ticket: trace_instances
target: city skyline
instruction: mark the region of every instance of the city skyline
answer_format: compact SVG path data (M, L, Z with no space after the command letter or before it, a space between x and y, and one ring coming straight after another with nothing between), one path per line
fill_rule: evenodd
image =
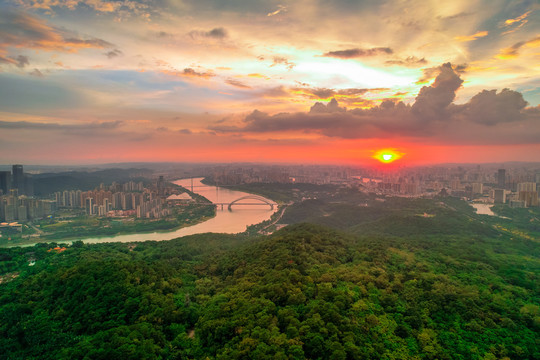
M540 150L540 25L537 1L455 1L451 3L416 1L350 2L292 1L173 1L9 0L0 4L0 164L92 164L136 161L322 163L369 165L383 148L400 155L399 166L445 163L488 163L510 161L537 161Z

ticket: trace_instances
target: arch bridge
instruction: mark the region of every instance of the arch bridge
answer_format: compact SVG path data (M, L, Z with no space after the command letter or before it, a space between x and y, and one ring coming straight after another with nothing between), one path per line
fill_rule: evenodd
M237 199L228 204L228 211L232 210L232 206L235 204L240 205L262 205L266 204L270 206L271 210L273 210L275 204L260 196L252 195L247 195L249 196L244 196ZM256 200L261 202L264 204L258 203L238 203L243 200Z

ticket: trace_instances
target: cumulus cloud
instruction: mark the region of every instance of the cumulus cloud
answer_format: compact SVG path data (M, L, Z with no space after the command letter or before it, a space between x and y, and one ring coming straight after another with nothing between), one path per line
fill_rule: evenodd
M450 63L446 63L440 67L439 74L432 85L422 87L411 110L416 117L426 120L441 119L445 118L447 115L446 109L453 101L455 97L455 93L464 81L455 73Z
M422 70L423 74L421 78L415 83L417 84L423 84L428 82L436 78L440 71L440 66L434 66L436 67L432 67L424 68ZM466 72L468 68L468 64L461 64L457 65L452 65L452 69L458 74L462 74Z
M246 116L240 124L223 121L209 127L209 130L224 133L278 133L283 132L312 133L324 136L350 139L406 137L420 139L431 139L437 142L465 143L470 144L540 143L540 108L526 108L527 104L520 93L506 88L499 92L495 90L485 90L472 97L467 103L459 105L453 103L455 96L463 81L449 62L437 68L438 74L432 84L421 89L412 105L391 99L384 100L380 105L365 109L356 108L349 110L341 106L335 98L326 104L319 102L315 103L308 112L270 114L256 110Z
M336 58L347 59L363 57L369 57L379 55L384 55L393 54L393 49L386 47L375 47L377 48L364 49L356 48L344 50L332 51L326 53L321 56L326 57L332 57Z
M346 112L346 108L340 107L339 106L337 100L334 98L326 105L318 102L312 106L309 112L310 114L331 113L342 112L342 113Z
M527 106L527 102L523 98L521 93L507 89L503 89L499 94L496 90L484 90L472 97L470 101L462 107L459 115L470 121L476 122L481 124L493 126L500 123L509 122L515 122L524 119L525 115L522 111Z

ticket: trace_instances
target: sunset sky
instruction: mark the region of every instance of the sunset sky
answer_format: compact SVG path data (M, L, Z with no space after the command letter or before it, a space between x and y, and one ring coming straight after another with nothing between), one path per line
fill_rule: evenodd
M379 149L388 148L400 153L403 165L455 162L540 161L540 2L534 1L466 0L439 1L205 0L108 1L92 0L1 0L0 5L0 164L87 164L134 161L230 162L245 161L366 164Z

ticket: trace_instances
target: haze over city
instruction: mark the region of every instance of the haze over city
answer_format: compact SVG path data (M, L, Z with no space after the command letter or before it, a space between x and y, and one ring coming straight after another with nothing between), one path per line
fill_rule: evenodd
M0 3L0 164L87 164L140 161L236 162L241 161L370 164L381 149L390 149L402 165L472 162L536 161L540 152L540 39L539 4L535 1L366 1L186 1L7 0Z

